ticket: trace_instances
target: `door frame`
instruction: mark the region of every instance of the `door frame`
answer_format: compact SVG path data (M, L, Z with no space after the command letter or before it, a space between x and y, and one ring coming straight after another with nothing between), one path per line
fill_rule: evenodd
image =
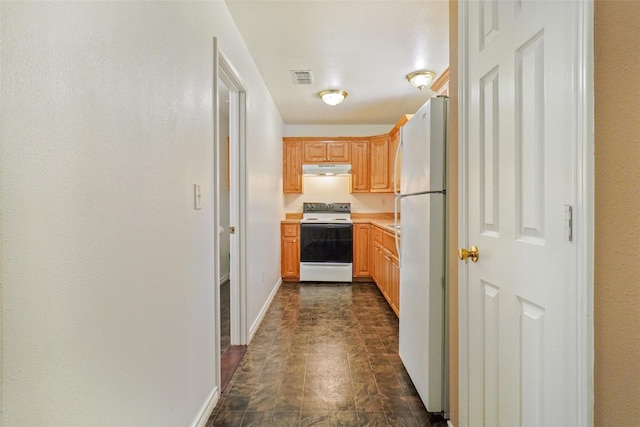
M576 50L574 61L576 98L575 103L575 129L574 150L576 154L573 166L573 188L575 199L573 210L573 230L577 265L575 273L578 293L576 297L577 308L576 313L578 360L578 375L577 384L578 402L576 410L578 415L578 425L593 426L594 379L593 375L594 363L593 313L594 263L594 116L593 61L594 57L593 0L581 0L576 2L578 11L578 33L575 38ZM459 196L458 243L461 248L469 248L468 171L469 159L467 142L469 134L468 125L469 116L466 110L471 95L468 91L467 53L471 47L467 44L468 28L468 0L460 0L458 11L459 84L458 163ZM475 424L477 420L469 420L469 364L470 358L468 346L469 331L468 292L468 263L459 263L458 272L459 372L459 427L465 427Z
M246 122L247 89L232 64L219 47L218 39L214 36L214 83L213 113L214 135L214 168L217 182L221 181L220 158L220 147L227 141L221 141L218 130L220 125L219 82L222 81L229 91L229 167L230 189L230 225L235 227L235 234L231 234L230 243L230 281L231 345L243 345L247 343L248 332L246 316L247 310L246 292L247 264L246 223ZM218 255L220 251L220 217L218 213L219 206L219 192L217 186L214 187L216 205L214 214L215 220L215 254L214 258L216 279L216 335L218 387L221 381L220 370L220 296L218 283L220 267L220 260Z

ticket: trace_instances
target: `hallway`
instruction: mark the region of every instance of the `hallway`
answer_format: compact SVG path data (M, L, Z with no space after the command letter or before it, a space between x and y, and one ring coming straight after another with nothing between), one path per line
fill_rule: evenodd
M441 417L426 412L398 356L398 319L373 283L335 284L313 284L283 283L249 346L244 358L209 419L208 426L382 426L447 426Z

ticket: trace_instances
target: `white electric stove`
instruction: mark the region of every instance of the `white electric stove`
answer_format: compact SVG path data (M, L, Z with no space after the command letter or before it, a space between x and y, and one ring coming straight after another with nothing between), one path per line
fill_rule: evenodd
M305 282L351 282L353 275L352 261L353 257L353 226L350 216L351 208L350 203L303 203L303 216L300 227L301 232L300 245L300 281Z

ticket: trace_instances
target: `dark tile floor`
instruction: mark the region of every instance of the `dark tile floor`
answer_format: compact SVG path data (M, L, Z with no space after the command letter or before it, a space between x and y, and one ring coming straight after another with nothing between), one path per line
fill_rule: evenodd
M373 283L336 284L310 284L284 283L279 290L232 380L223 393L208 422L208 426L435 426L446 426L446 422L440 417L426 411L398 356L398 319Z

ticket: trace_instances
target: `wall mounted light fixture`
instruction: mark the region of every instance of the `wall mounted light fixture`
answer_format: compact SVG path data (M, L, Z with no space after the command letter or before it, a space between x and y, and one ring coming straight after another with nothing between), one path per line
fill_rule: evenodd
M432 71L423 70L419 70L413 72L406 75L406 79L414 86L420 90L421 90L425 87L428 87L435 78L435 73Z
M329 105L334 106L343 102L347 95L348 95L346 91L338 89L331 89L329 90L324 90L319 93L320 98L321 97L322 101Z

